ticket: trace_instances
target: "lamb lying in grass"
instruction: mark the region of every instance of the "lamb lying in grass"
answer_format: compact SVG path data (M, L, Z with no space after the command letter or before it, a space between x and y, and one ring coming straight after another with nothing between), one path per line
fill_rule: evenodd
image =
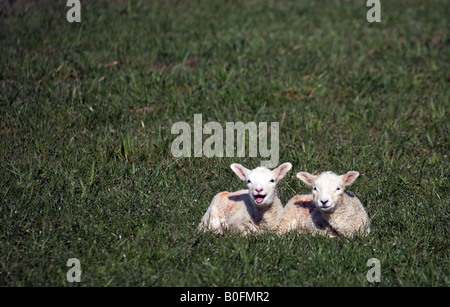
M222 192L217 194L213 199L199 225L199 230L212 231L221 235L226 231L236 231L246 235L251 232L263 232L277 229L283 208L281 202L277 196L276 189L276 184L283 179L292 166L290 163L285 163L272 170L262 167L258 167L252 170L246 168L239 164L232 164L231 168L238 177L247 183L248 190L241 190L234 192Z
M359 199L354 195L343 188L350 185L360 176L358 172L351 171L340 176L332 172L325 172L317 176L304 172L297 173L297 177L307 185L312 187L313 195L297 195L289 201L284 209L283 216L280 221L279 232L284 233L291 230L296 229L302 232L310 232L333 236L343 236L350 237L358 233L370 232L370 222L368 216Z

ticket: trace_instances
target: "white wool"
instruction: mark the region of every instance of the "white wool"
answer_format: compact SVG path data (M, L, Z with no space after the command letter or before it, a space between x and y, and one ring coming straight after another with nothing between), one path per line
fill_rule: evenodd
M283 233L293 229L297 229L303 232L312 232L331 235L329 236L352 236L357 233L370 232L370 223L369 218L360 201L356 196L345 190L345 187L351 185L360 174L357 172L351 171L343 175L338 175L332 172L324 172L317 176L304 172L297 173L297 177L312 188L312 195L308 195L296 196L290 200L284 209L283 217L280 222L279 232Z
M283 207L276 193L276 185L286 174L293 166L289 163L284 163L272 171L264 167L258 167L252 170L246 168L239 164L233 164L230 166L237 176L247 184L247 190L242 190L234 192L219 192L213 199L208 209L202 219L199 225L199 229L204 230L209 230L218 233L222 233L227 230L232 231L237 231L243 234L251 232L260 232L274 230L277 228Z

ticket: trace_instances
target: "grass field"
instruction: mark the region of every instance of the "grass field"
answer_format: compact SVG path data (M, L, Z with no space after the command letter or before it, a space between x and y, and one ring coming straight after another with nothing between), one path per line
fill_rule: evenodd
M68 23L66 1L0 1L0 286L74 286L66 280L68 258L80 260L82 286L449 286L449 106L450 66L448 1L381 1L381 23L368 23L366 1L197 1L81 1L81 23ZM277 187L283 204L295 194L310 192L294 175L300 171L317 172L329 170L341 173L357 169L361 174L351 189L362 201L371 219L371 233L366 237L332 239L291 233L280 237L271 233L243 238L231 233L221 236L199 233L196 228L215 193L245 187L228 166L235 161L253 169L263 158L198 157L176 158L171 153L173 123L183 120L193 126L194 114L202 114L203 122L280 122L280 163L290 161L294 167ZM380 260L381 283L371 283L366 280L369 258Z

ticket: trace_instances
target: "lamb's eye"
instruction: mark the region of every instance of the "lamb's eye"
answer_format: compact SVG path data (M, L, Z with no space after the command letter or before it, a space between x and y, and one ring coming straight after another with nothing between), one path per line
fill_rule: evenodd
M273 183L276 181L273 179L271 179L270 182Z
M250 184L252 182L249 180L247 180L247 183Z
M340 191L342 189L339 187L335 190Z
M314 189L312 190L317 191L317 188L315 187L312 188Z

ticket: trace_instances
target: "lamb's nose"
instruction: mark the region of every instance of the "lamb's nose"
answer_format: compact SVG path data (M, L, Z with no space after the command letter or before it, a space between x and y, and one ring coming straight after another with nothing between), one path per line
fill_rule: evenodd
M258 192L258 193L263 191L263 189L261 188L256 188L255 191Z
M328 201L329 200L323 201L321 200L321 202L324 206Z

